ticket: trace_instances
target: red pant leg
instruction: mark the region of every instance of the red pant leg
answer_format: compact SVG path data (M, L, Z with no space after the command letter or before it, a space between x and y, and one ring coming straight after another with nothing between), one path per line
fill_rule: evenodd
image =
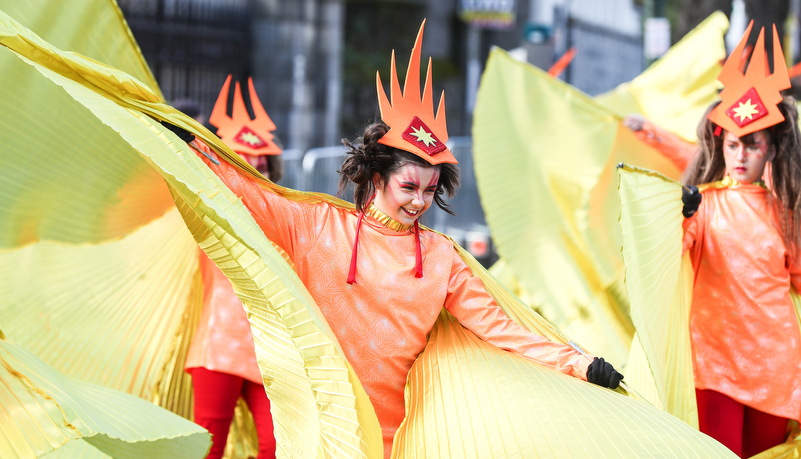
M207 429L212 435L212 447L206 459L218 459L222 457L225 447L236 404L242 390L243 378L225 373L208 370L204 368L195 368L191 371L194 391L194 422Z
M742 440L744 416L744 406L738 402L723 394L709 390L696 390L699 419L699 430L720 442L742 458Z
M788 419L776 416L763 412L751 407L746 406L745 411L743 437L743 457L750 457L784 442L787 436L787 429Z
M270 402L265 392L264 385L245 380L243 386L242 394L247 404L253 415L257 431L259 444L259 452L258 459L274 459L276 454L276 442L274 434L274 428L270 408Z

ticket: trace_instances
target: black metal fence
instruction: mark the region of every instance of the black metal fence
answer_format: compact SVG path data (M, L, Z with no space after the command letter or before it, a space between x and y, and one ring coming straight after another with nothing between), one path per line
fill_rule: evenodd
M251 37L250 16L248 0L118 0L121 9L167 101L190 97L199 102L204 113L208 115L228 73L243 81L250 75Z

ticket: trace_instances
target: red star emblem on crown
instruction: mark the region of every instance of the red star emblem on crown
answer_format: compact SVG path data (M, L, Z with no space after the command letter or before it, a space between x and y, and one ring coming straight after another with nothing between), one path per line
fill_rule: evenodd
M254 148L260 148L266 146L267 142L265 141L257 134L252 130L245 125L234 138L235 141L241 144Z
M446 145L438 139L433 132L419 117L415 116L401 136L405 140L419 148L429 155L432 156L446 149Z
M731 118L740 128L768 114L768 111L754 88L752 87L726 111L726 115Z

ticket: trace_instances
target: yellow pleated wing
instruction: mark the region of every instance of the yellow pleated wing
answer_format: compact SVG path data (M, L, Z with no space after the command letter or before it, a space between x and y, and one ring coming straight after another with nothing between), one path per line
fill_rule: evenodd
M266 389L272 401L279 455L286 457L380 457L382 446L377 420L367 397L344 358L333 336L307 292L285 260L263 235L244 206L177 137L143 112L185 126L201 135L222 154L236 161L239 157L198 123L164 104L142 83L118 70L73 54L65 53L53 47L5 15L0 14L0 42L74 100L73 105L98 120L92 127L120 138L125 148L108 152L113 160L118 155L140 155L167 183L190 232L209 255L228 275L241 298L246 302ZM146 341L143 346L157 345Z
M639 142L611 111L584 94L530 65L516 61L503 51L495 48L491 53L479 90L473 128L473 150L477 183L487 221L499 254L515 274L536 308L550 321L569 336L579 337L589 351L607 358L619 367L626 361L633 332L628 313L628 303L622 283L623 267L619 252L620 236L617 220L619 211L614 168L620 160L645 165L678 177L680 171L660 154Z
M164 181L133 148L57 85L2 47L0 51L0 168L4 170L0 188L0 314L6 335L64 374L152 400L186 417L191 417L191 386L183 371L184 356L202 303L202 286L197 267L197 249L172 200ZM33 0L24 2L1 0L0 9L61 46L123 69L141 82L122 91L146 89L146 100L161 101L161 95L115 3L110 0ZM31 32L16 28L5 14L0 27L5 41L25 46ZM40 55L42 59L61 59L57 56Z
M52 453L53 457L176 458L202 458L210 448L210 438L205 429L168 411L142 399L116 390L66 377L23 348L0 338L0 439L0 457L33 458Z
M718 99L717 94L721 87L717 79L721 69L721 63L727 56L724 39L729 24L725 13L716 11L686 35L640 75L608 92L597 96L596 100L612 110L621 118L633 112L641 114L658 126L690 142L696 142L696 127L709 105Z
M407 385L407 417L396 435L393 458L575 458L597 457L618 458L664 457L681 458L736 458L728 449L674 417L643 402L584 382L533 363L520 356L503 351L484 342L458 324L453 318L443 314L435 326L426 350L414 364Z
M626 285L631 302L631 316L637 330L638 342L647 357L647 362L632 359L630 364L633 387L642 393L648 393L648 372L646 369L641 383L636 379L644 367L650 370L657 390L658 398L651 401L662 406L665 410L697 428L698 424L689 336L689 313L692 296L692 268L688 256L682 257L682 221L681 184L656 173L628 166L619 168L619 189L621 204L620 224L623 235L622 252L626 268ZM633 352L641 352L635 345Z

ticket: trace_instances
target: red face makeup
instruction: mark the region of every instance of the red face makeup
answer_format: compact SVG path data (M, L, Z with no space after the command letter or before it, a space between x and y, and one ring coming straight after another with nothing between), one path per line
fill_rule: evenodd
M440 174L439 167L425 167L412 164L406 164L388 178L386 183L376 177L376 190L375 205L379 210L400 223L411 226L430 206L434 198Z
M769 148L767 136L764 130L754 132L752 137L753 143L747 143L743 141L745 137L739 138L735 135L727 131L725 132L723 148L723 152L727 175L736 180L743 183L751 183L762 179L766 163L772 159L774 154Z
M239 155L244 159L253 167L258 171L264 175L269 179L268 170L268 161L266 155L252 155L238 152Z

